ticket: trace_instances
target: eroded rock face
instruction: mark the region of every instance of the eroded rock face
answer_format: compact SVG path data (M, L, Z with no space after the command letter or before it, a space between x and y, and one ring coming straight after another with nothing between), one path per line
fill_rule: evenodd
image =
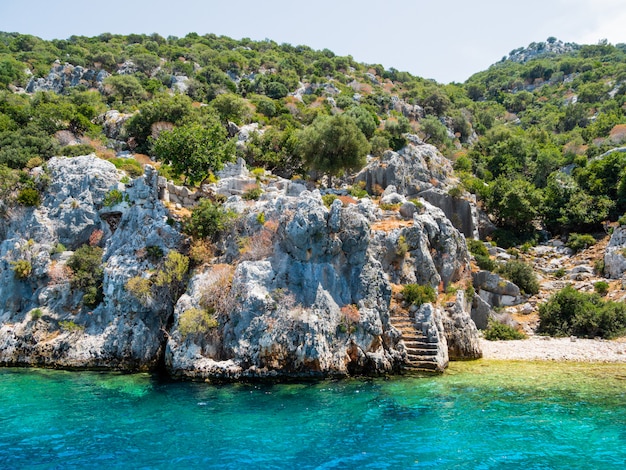
M34 93L38 91L53 91L61 95L68 88L83 85L89 88L100 88L104 79L110 75L104 70L85 69L83 66L75 66L67 63L63 64L57 61L45 78L38 78L32 77L25 90L29 93Z
M609 278L614 279L622 278L626 269L626 256L624 256L624 250L626 247L626 227L620 226L621 227L616 227L607 246L604 258L605 268L604 272Z
M402 337L389 320L393 283L419 282L442 288L469 275L467 250L462 236L439 209L425 203L416 208L400 228L385 230L375 227L384 214L369 198L344 206L339 199L326 208L318 191L308 192L302 184L274 178L264 180L259 201L245 201L232 190L225 206L241 214L233 229L215 244L219 255L210 265L195 271L179 299L177 292L162 290L144 298L130 293L126 283L133 277L149 278L160 263L146 252L167 254L171 250L185 251L185 239L168 222L168 213L158 199L159 190L157 172L148 165L143 176L123 185L115 166L94 156L51 159L48 165L51 181L40 207L14 210L0 245L0 299L0 364L87 368L100 367L130 370L155 368L165 356L165 366L172 376L198 379L344 376L351 374L378 374L398 372L407 359ZM438 344L438 368L443 369L450 357L476 357L471 341L475 334L466 305L460 300L456 306L438 307L419 321L427 330L427 337ZM72 285L66 263L74 251L86 243L103 247L103 301L91 309L85 306L82 290ZM33 271L22 279L16 277L11 261L28 260ZM235 165L223 180L245 178L245 168ZM188 319L194 314L210 314L202 329ZM116 190L124 197L110 204L110 191Z
M486 235L492 230L491 226L480 219L480 214L476 207L475 201L466 199L453 197L448 194L448 190L459 183L452 175L453 171L451 162L446 158L433 146L416 140L398 152L388 151L379 159L373 159L355 178L357 183L361 182L370 194L375 194L383 190L387 192L388 187L393 187L393 192L403 196L407 199L422 198L443 211L446 217L452 221L453 225L467 237L476 238Z
M411 197L417 196L421 192L434 187L448 188L453 171L451 162L442 155L434 146L426 144L416 145L410 144L398 152L387 150L381 159L371 161L355 178L357 182L363 181L369 193L375 193L378 187L382 191L389 185L394 185L398 193Z
M48 164L51 180L40 207L19 210L10 220L6 238L0 246L2 261L0 268L0 297L8 300L0 308L0 363L15 365L42 365L60 367L100 367L130 369L148 369L156 366L164 342L161 329L165 327L169 315L167 301L148 306L143 305L124 288L129 278L154 268L153 264L144 254L147 246L157 246L164 252L181 245L180 235L166 224L167 216L157 197L157 173L149 166L145 175L123 186L119 181L121 176L112 164L93 156L73 158L52 158ZM84 244L101 245L104 249L103 301L94 308L88 308L82 303L83 292L70 284L71 274L66 263L72 252L55 253L59 243L71 251ZM10 262L19 259L30 261L34 271L25 279L17 279L12 270ZM109 207L102 205L106 194L113 188L126 195L125 202Z
M322 202L319 192L304 191L297 197L266 195L245 217L253 221L260 210L276 229L271 235L271 251L236 264L230 289L231 301L225 311L215 308L210 299L220 295L206 280L215 279L222 266L212 267L198 276L176 306L175 322L167 344L166 364L172 375L197 379L287 376L344 376L350 374L378 374L398 371L406 358L400 334L390 323L391 281L430 283L436 286L457 280L467 273L467 254L463 238L438 209L428 205L424 213L415 214L412 227L399 230L372 232L371 225L380 215L370 200L344 207L338 199L327 209ZM448 342L454 345L455 357L477 357L477 331L470 318L467 306L463 305L452 315L439 309L418 322L429 329L432 341L439 344L441 370L448 364ZM185 335L181 333L182 316L193 308L207 308L216 310L218 326L204 335ZM398 268L398 236L406 237L408 248L404 255L404 268ZM267 228L261 228L246 237L251 240ZM466 333L455 330L473 326ZM447 322L450 333L442 326Z

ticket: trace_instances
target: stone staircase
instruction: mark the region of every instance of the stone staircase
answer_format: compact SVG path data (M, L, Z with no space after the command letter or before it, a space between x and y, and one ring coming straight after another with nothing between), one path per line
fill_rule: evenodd
M403 309L394 309L390 314L390 321L391 325L401 332L407 353L407 361L402 369L408 372L442 372L443 370L437 359L439 344L438 342L433 342L421 331L421 325L416 325L414 321L409 317L409 313Z

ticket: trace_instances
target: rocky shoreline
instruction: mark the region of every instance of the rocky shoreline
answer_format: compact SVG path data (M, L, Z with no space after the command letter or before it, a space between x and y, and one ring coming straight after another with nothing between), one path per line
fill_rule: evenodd
M557 338L538 336L533 336L523 340L501 341L489 341L482 338L480 341L484 359L491 360L555 361L563 361L601 363L626 363L626 337L615 340L587 339L573 338Z

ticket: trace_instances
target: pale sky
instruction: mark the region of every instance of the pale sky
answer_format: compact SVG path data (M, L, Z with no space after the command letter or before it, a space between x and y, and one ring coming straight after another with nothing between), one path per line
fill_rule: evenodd
M65 39L72 35L96 36L104 32L123 34L140 33L182 37L189 33L225 35L235 39L247 37L256 40L270 39L279 43L302 44L317 49L327 48L339 55L351 55L359 62L378 64L444 83L465 81L472 74L485 69L516 48L554 36L564 41L595 45L600 39L607 39L611 44L626 43L626 0L530 0L520 1L498 0L376 0L343 1L316 0L305 2L282 0L189 0L178 2L171 0L113 0L83 3L72 0L0 0L0 31L27 33L46 39Z

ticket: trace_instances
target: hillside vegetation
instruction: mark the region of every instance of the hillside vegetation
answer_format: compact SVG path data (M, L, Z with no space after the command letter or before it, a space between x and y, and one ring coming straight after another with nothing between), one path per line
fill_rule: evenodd
M316 51L308 47L190 33L183 38L131 34L126 36L107 34L47 41L28 35L0 32L0 162L2 209L12 200L37 204L36 192L45 184L45 177L34 180L23 170L39 166L55 154L71 156L94 152L133 174L141 170L132 161L114 159L117 149L143 153L161 162L161 174L196 186L238 154L252 167L263 167L285 177L319 175L338 176L365 163L365 155L380 156L388 149L400 150L406 143L406 133L417 134L422 140L435 145L453 162L462 183L455 193L473 192L499 228L492 236L503 246L536 240L538 228L560 233L597 231L605 221L616 220L626 211L625 152L619 151L626 140L626 45L565 45L553 38L511 52L510 57L471 77L466 83L443 85L393 69L357 63L349 56L337 56L329 50ZM63 69L65 63L74 66L66 72L75 76L78 66L95 73L82 75L59 92L37 91L36 78L49 77L51 67ZM114 138L102 129L103 115L112 109L128 115ZM241 146L230 140L232 125L242 126L253 123L261 130ZM323 140L331 149L343 148L340 159L334 151L314 151Z

